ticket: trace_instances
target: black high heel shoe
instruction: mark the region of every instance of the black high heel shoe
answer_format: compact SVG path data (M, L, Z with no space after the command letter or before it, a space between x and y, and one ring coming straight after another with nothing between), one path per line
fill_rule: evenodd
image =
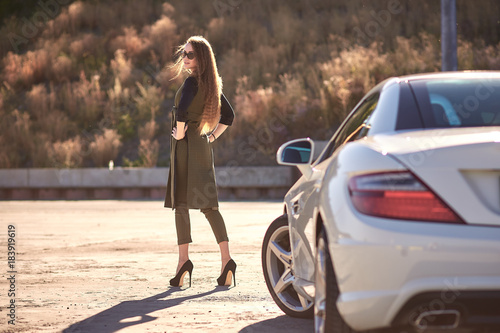
M235 273L237 265L231 258L225 266L222 273L218 279L217 280L219 286L230 286L231 284L231 279L234 279L234 286L236 286L236 284Z
M175 277L170 280L170 285L176 287L182 287L184 278L187 273L189 273L189 285L191 288L192 274L193 266L192 262L189 260L184 263Z

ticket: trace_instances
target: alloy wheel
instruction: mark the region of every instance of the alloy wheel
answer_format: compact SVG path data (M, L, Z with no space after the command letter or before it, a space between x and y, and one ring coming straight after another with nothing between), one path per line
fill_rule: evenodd
M312 302L296 292L293 286L295 278L293 274L293 263L290 242L288 224L277 228L271 235L267 244L265 256L267 275L269 279L270 287L281 303L291 311L284 311L291 316L295 313L301 313L307 311L313 306Z
M314 312L315 328L316 333L325 333L326 305L326 260L326 254L325 249L326 245L322 236L318 240L316 258L315 281L315 308Z

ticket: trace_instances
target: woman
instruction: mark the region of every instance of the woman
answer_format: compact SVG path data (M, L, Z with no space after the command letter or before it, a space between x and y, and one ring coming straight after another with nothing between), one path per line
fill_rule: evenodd
M222 92L222 82L217 70L214 53L206 38L195 36L188 39L186 43L179 48L180 56L174 66L177 78L184 67L189 76L177 92L175 98L175 105L172 111L172 130L170 170L165 201L165 206L174 209L179 253L179 258L176 276L169 281L171 286L182 286L184 277L188 272L190 276L190 286L193 265L189 258L189 243L191 243L189 209L200 209L210 223L220 249L222 264L221 274L217 281L219 285L231 285L231 280L235 278L236 263L232 260L229 252L228 239L224 221L218 209L218 200L211 143L218 139L234 119L234 112Z

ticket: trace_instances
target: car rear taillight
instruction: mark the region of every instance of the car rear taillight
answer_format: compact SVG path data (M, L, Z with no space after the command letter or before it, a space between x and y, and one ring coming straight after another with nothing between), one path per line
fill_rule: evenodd
M455 223L464 223L461 218L454 213L448 206L410 172L389 172L385 173L379 173L356 176L352 177L349 182L349 188L350 196L355 208L360 212L367 215L396 219L423 221Z

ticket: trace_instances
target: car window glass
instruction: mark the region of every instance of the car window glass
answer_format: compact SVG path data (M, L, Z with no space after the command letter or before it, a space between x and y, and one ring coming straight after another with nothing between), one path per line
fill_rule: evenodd
M377 92L366 98L350 116L348 120L344 124L340 131L336 132L336 133L321 156L316 163L319 163L331 156L337 149L339 147L346 143L360 139L367 135L370 128L369 119L376 107L379 97L379 93Z
M479 126L496 126L500 125L500 95L498 91L500 87L500 80L485 80L443 79L441 80L424 80L411 82L426 128L468 127Z

